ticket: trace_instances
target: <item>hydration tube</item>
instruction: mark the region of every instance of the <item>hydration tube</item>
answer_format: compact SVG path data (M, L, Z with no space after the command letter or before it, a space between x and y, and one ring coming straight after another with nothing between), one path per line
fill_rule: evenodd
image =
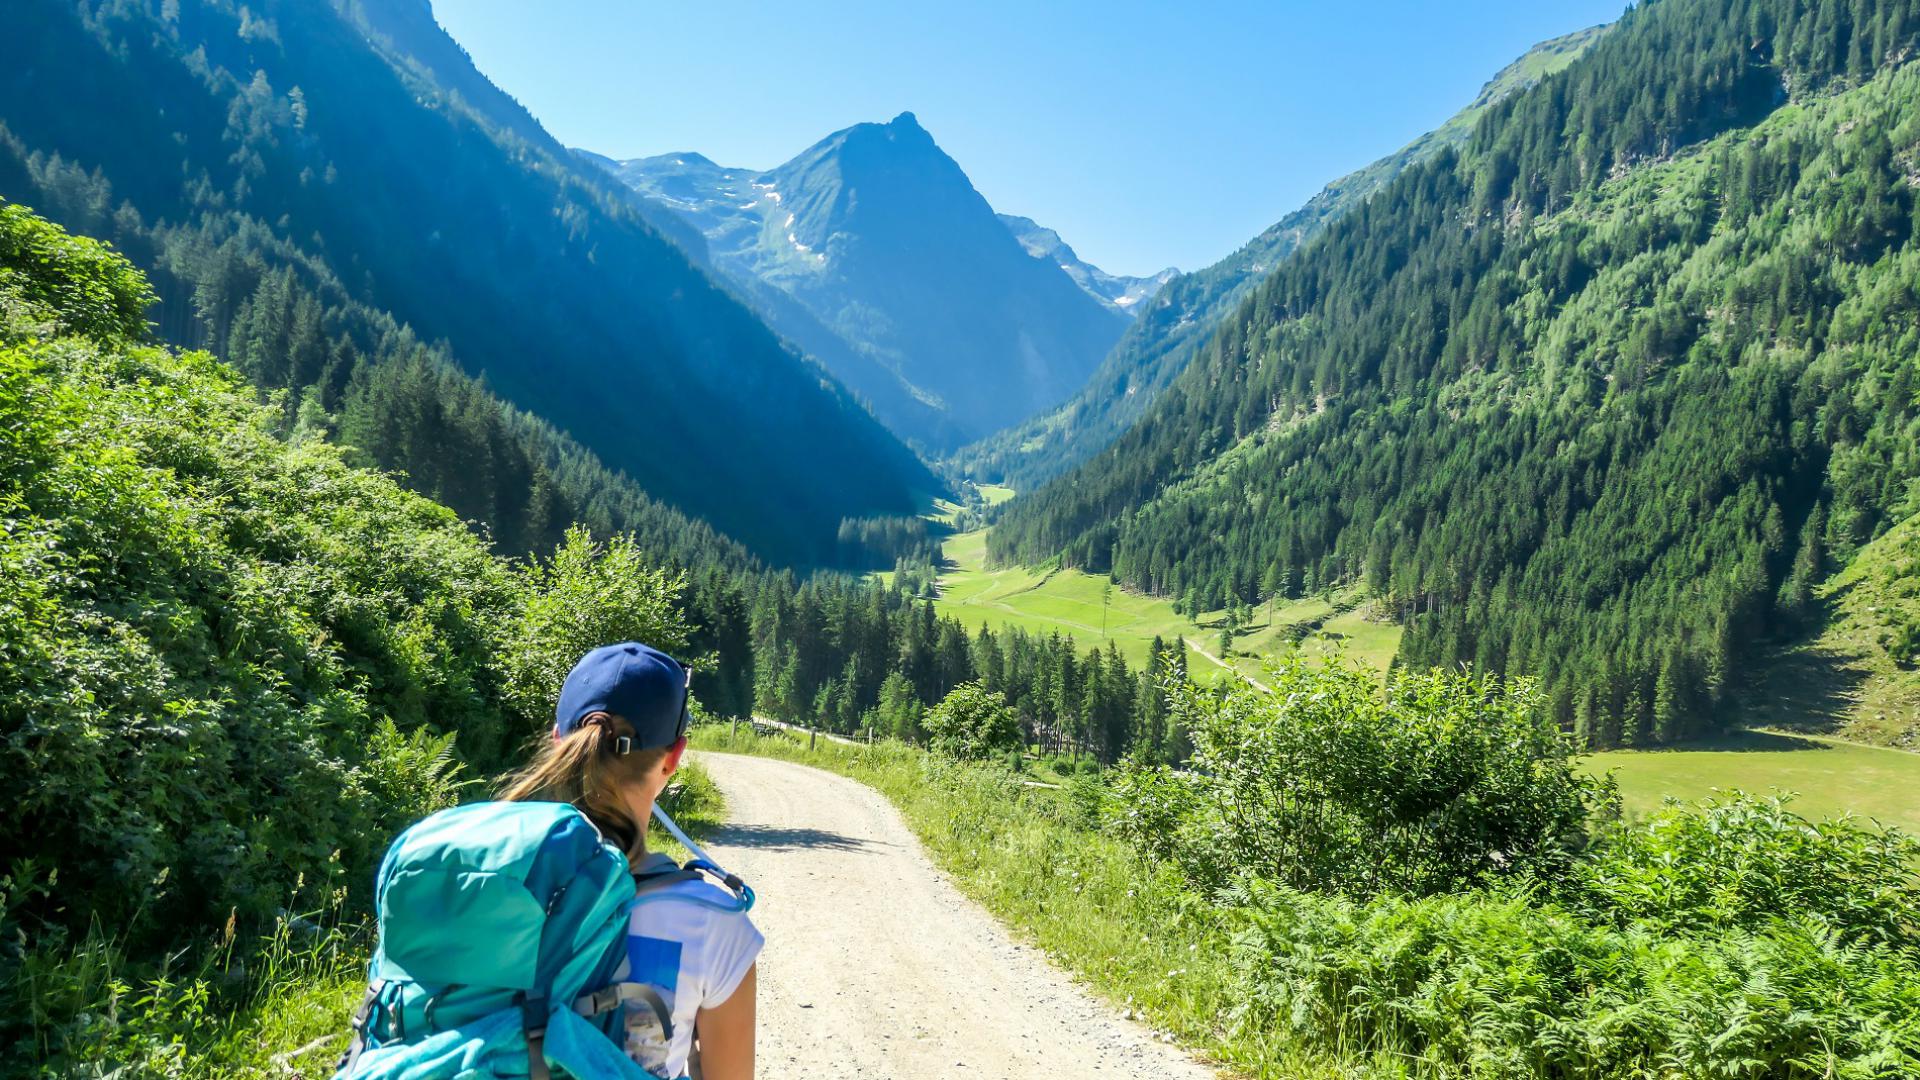
M672 837L690 852L694 858L685 865L684 869L704 871L719 879L737 898L735 905L727 910L743 912L749 911L754 905L755 895L750 886L737 876L723 869L675 823L660 804L656 802L653 808L653 815Z

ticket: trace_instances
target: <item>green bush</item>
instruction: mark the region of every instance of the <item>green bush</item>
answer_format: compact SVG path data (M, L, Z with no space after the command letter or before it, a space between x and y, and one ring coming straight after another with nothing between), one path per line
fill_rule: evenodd
M535 562L525 570L526 597L511 625L499 640L500 662L506 673L504 697L523 716L548 719L565 677L582 655L598 646L620 641L643 641L677 656L684 652L689 632L680 605L685 580L680 574L653 568L630 537L619 536L602 545L584 527L574 526L552 558Z
M1181 690L1175 703L1195 732L1194 772L1128 762L1110 773L1101 804L1102 823L1154 864L1174 863L1233 920L1235 1043L1312 1047L1386 1075L1432 1078L1501 1077L1908 1077L1920 1072L1920 843L1893 831L1862 828L1850 820L1811 823L1789 812L1786 799L1731 794L1697 807L1672 806L1642 822L1620 823L1610 787L1582 779L1531 689L1453 673L1397 674L1382 688L1351 668L1293 663L1275 672L1272 696L1237 687Z
M1315 663L1296 657L1271 671L1271 693L1242 685L1174 688L1175 717L1192 735L1200 822L1179 829L1190 870L1217 883L1222 873L1243 873L1303 888L1360 894L1384 890L1432 894L1493 878L1555 873L1585 844L1589 820L1615 803L1610 781L1595 779L1575 768L1571 743L1551 722L1533 685L1445 671L1393 673L1382 690L1373 674L1343 661Z
M0 341L70 335L98 342L145 340L149 332L144 312L156 299L145 277L130 263L103 244L73 235L35 216L29 209L15 204L0 204Z
M424 727L403 734L390 718L383 717L374 729L363 771L368 792L388 811L380 824L382 834L396 834L413 822L459 803L462 791L472 787L479 781L461 778L462 764L454 753L455 734L437 734Z
M1108 775L1108 797L1103 807L1103 823L1110 831L1155 859L1174 862L1198 870L1201 880L1218 881L1227 875L1226 867L1201 864L1214 845L1198 831L1204 827L1206 791L1204 779L1197 774L1130 757Z
M1002 696L975 681L956 687L926 714L923 722L931 748L944 755L963 760L981 760L1019 747L1022 728L1018 715Z

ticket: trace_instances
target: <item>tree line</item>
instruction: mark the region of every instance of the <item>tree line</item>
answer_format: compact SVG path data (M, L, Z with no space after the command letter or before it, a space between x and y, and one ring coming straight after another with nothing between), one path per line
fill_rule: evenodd
M1153 760L1180 760L1186 752L1182 734L1167 719L1164 684L1186 678L1185 643L1154 640L1145 666L1135 670L1110 641L1105 648L1084 648L1062 634L1034 635L1018 628L968 630L962 623L898 589L883 589L837 576L819 576L799 584L785 574L762 578L757 594L727 601L728 611L746 610L747 618L728 621L748 634L748 645L717 646L720 685L701 700L726 716L753 713L810 724L845 735L871 734L924 743L926 711L963 685L976 683L1006 702L1017 714L1023 742L1112 762L1131 752ZM696 586L692 608L697 614L707 609Z

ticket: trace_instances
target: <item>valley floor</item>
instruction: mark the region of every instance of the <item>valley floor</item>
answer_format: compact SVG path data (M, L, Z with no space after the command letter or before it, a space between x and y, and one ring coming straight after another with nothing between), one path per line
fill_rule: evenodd
M974 630L984 625L1014 627L1038 634L1062 633L1085 646L1103 648L1111 641L1134 666L1145 663L1153 640L1186 639L1189 671L1202 678L1225 668L1257 680L1266 661L1297 645L1320 650L1342 649L1349 655L1384 672L1399 648L1400 627L1376 618L1357 590L1256 607L1247 626L1235 637L1231 655L1221 656L1219 638L1225 612L1206 612L1190 618L1174 610L1172 602L1108 585L1107 579L1075 570L1019 567L989 568L986 564L986 528L950 536L944 543L946 564L939 576L936 608Z
M1693 801L1733 788L1763 795L1776 790L1796 795L1792 809L1810 820L1847 813L1920 835L1920 754L1820 737L1757 731L1743 731L1667 749L1614 751L1592 755L1583 762L1591 772L1613 772L1619 784L1625 809L1630 816L1657 811L1667 797Z
M1265 662L1297 646L1327 653L1336 650L1383 671L1398 652L1401 628L1377 616L1359 589L1258 606L1227 659L1218 656L1222 611L1184 617L1167 600L1106 586L1106 579L1074 570L986 566L986 528L947 537L936 605L941 613L961 620L970 630L983 626L1016 627L1037 634L1061 633L1093 648L1112 642L1133 665L1144 663L1153 638L1187 640L1189 670L1201 679L1228 669L1258 683ZM1793 795L1795 810L1812 819L1846 812L1920 834L1920 754L1823 736L1743 731L1667 749L1611 751L1587 757L1586 768L1615 773L1628 815L1653 813L1669 798L1695 802L1726 789ZM1751 722L1799 727L1815 714L1784 693L1771 709L1747 713ZM1012 497L1006 488L981 489L990 504ZM1863 738L1882 743L1879 730L1861 730ZM1841 575L1829 592L1851 583L1852 575ZM1774 684L1794 676L1782 668ZM1875 701L1883 721L1888 708Z

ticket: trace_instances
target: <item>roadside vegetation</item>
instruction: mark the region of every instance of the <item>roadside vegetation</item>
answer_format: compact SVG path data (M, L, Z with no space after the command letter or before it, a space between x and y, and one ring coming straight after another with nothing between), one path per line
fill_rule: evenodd
M1169 687L1174 711L1195 742L1192 771L1134 762L1054 789L1034 787L1001 759L968 762L890 742L856 747L711 727L696 732L696 747L772 755L833 769L875 786L895 803L959 885L1122 1008L1234 1069L1274 1077L1908 1077L1920 1068L1920 842L1859 820L1805 820L1789 799L1734 792L1624 817L1612 782L1585 770L1532 687L1442 672L1377 677L1353 665L1297 660L1275 670L1273 695L1236 683Z
M578 529L542 558L505 560L450 511L344 459L342 450L285 424L233 371L202 353L178 353L149 343L144 313L152 298L144 278L110 249L65 233L16 206L0 204L0 783L12 796L0 830L0 1075L147 1077L324 1075L361 973L373 865L398 829L462 798L474 797L542 731L564 672L590 644L639 637L678 650L690 642L681 574L655 568L627 538L598 541ZM683 787L694 805L712 789L695 781Z

